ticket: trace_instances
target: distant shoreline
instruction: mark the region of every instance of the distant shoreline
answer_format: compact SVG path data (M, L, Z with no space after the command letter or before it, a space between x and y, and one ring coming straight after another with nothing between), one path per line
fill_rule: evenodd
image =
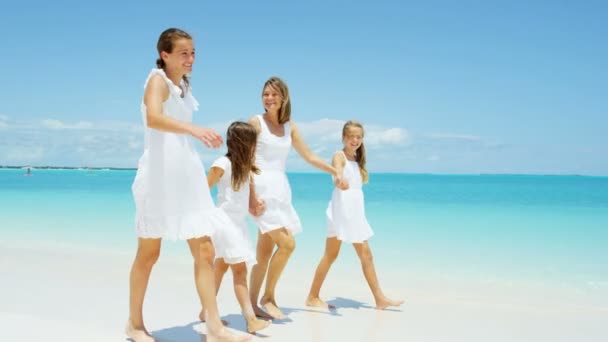
M133 171L138 169L136 168L130 168L108 167L87 167L81 166L77 167L65 166L35 166L31 165L15 166L8 166L0 165L0 169L23 169L30 168L34 170L54 169L57 170L116 170L120 171L124 170Z
M444 176L448 177L469 176L507 176L520 177L524 176L541 177L580 177L601 178L608 177L608 175L596 175L574 174L551 174L501 173L425 173L403 172L371 172L372 175L398 175L421 176ZM71 170L94 171L136 171L138 168L104 167L88 167L80 166L76 167L72 166L35 166L31 165L11 166L0 165L0 170L5 169L27 169L28 167L32 170ZM314 170L312 171L292 171L286 173L290 174L323 174L323 172Z

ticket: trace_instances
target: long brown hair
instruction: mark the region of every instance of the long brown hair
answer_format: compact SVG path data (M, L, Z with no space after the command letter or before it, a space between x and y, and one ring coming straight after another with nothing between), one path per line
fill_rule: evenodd
M232 173L231 184L234 191L239 191L240 187L249 180L251 173L259 174L259 169L254 165L255 157L255 149L257 141L257 131L251 124L240 121L235 121L228 127L226 139L227 149L226 157L230 160L232 168Z
M191 35L184 31L180 29L174 28L169 28L162 32L158 40L157 45L157 50L159 54L159 57L156 61L157 68L165 70L166 65L164 61L160 56L162 52L171 53L173 50L175 41L179 39L187 39L192 40ZM181 76L188 88L190 86L189 78L185 75Z
M366 168L366 152L365 147L363 141L361 141L361 145L355 152L355 159L359 167L359 168L363 183L367 183L369 179L368 172ZM360 128L362 133L362 138L364 135L364 130L363 126L359 121L349 120L344 124L342 132L342 138L344 139L348 133L348 129L352 127Z
M290 121L291 111L291 105L288 87L284 81L278 77L274 76L268 79L265 83L262 91L262 95L264 91L268 86L278 91L281 95L282 101L278 119L279 124L283 124Z

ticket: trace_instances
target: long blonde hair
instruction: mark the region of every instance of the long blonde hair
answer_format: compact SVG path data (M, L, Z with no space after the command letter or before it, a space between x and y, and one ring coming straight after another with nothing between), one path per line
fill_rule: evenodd
M355 152L355 160L358 164L363 183L367 183L369 179L368 172L366 168L366 152L365 147L363 141L361 141L361 145ZM342 132L342 138L344 139L348 133L348 129L352 127L360 128L362 133L362 138L364 135L364 130L363 126L359 121L349 120L344 124Z
M281 94L282 100L281 106L278 118L279 124L283 124L290 121L291 111L291 105L288 87L284 81L278 77L273 76L266 81L262 90L262 95L267 86L269 86L276 90Z

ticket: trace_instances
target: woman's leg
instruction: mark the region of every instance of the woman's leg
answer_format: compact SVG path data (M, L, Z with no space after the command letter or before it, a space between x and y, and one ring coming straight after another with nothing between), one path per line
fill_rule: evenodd
M145 342L154 341L145 328L143 320L143 303L151 272L153 267L160 255L161 239L148 239L138 238L138 250L130 272L129 320L127 324L126 331L127 336L136 342Z
M295 240L293 234L285 228L282 228L271 231L267 233L278 248L272 256L270 261L264 294L261 299L260 302L273 317L280 319L284 319L285 315L281 312L276 303L275 292L277 283L287 263L290 256L295 248Z
M326 245L324 254L316 270L312 284L306 301L306 305L314 307L329 308L327 303L320 299L320 290L328 272L331 266L336 259L340 251L341 241L335 237L331 237L326 239Z

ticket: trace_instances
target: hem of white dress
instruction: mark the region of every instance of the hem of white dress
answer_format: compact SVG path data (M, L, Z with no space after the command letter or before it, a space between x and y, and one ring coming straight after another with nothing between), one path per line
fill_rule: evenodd
M349 239L342 237L341 237L336 234L327 233L327 238L335 237L336 238L342 242L347 243L362 243L368 241L372 237L375 235L372 233L366 237L362 238L353 239Z
M294 227L294 225L283 225L271 226L271 228L261 227L263 226L258 225L258 227L259 231L263 234L276 230L283 228L287 229L288 230L294 235L296 235L302 232L302 229L300 225L298 225Z
M226 264L232 265L241 263L245 263L247 269L251 269L253 266L257 264L257 259L253 256L242 256L236 257L220 256L216 256L216 259L223 259Z
M230 219L220 208L214 208L210 210L193 211L179 215L155 216L136 215L135 221L136 233L139 238L158 238L172 240L187 240L195 238L208 237L213 238L218 228L224 226L233 224Z

